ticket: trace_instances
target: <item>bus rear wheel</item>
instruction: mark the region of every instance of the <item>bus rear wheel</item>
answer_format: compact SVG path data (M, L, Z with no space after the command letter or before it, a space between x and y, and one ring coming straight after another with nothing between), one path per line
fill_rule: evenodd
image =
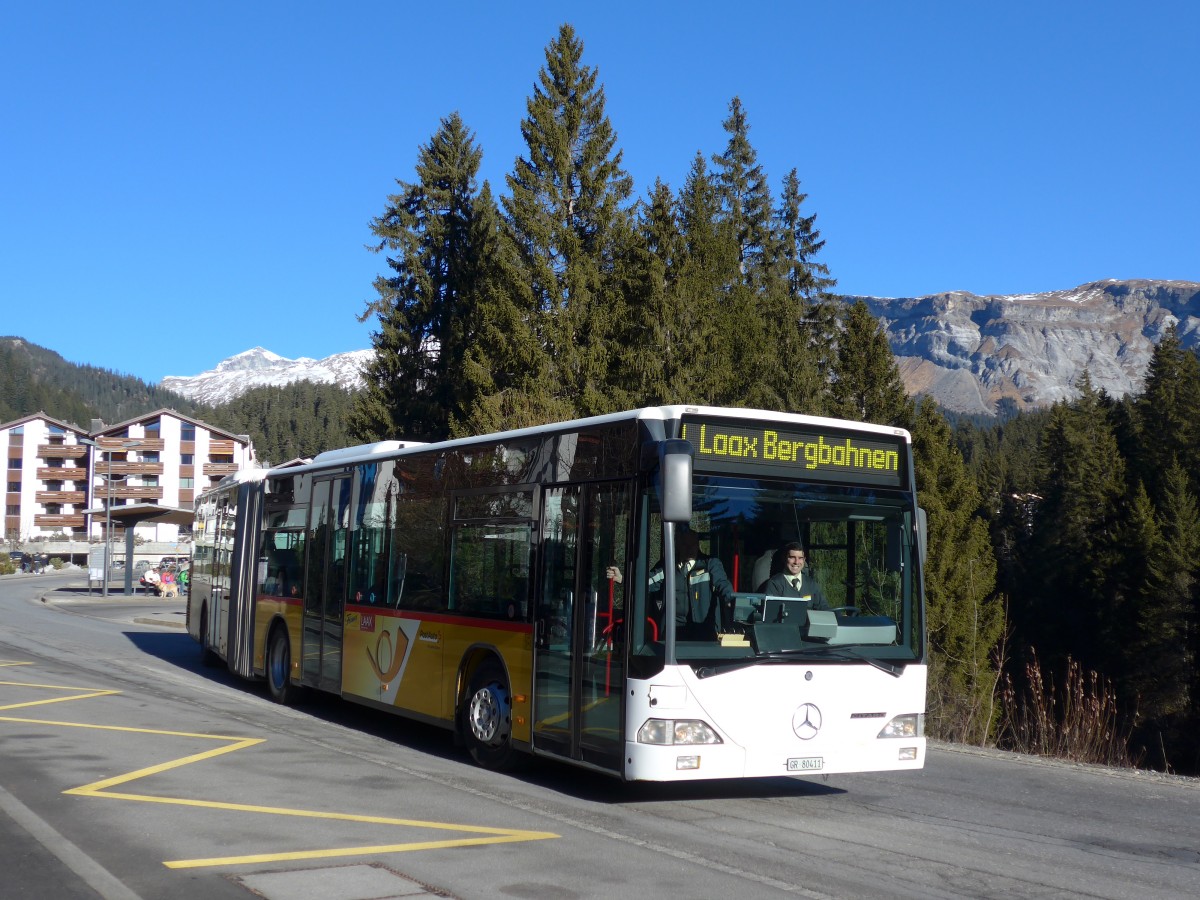
M290 646L286 629L277 626L271 631L268 647L266 670L267 685L271 699L277 703L287 705L293 701L296 691L290 680Z
M470 753L475 762L484 768L499 770L511 767L516 761L517 753L512 743L511 691L501 667L494 663L484 663L472 677L463 708L462 732Z

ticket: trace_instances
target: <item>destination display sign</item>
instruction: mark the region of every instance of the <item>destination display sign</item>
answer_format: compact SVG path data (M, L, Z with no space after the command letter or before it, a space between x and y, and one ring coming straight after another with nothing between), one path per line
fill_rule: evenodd
M857 483L899 488L906 484L905 443L901 437L855 434L842 430L822 430L780 423L756 424L748 420L707 419L700 417L684 417L680 436L691 443L695 451L694 465L697 472L733 473L768 478L801 478L809 480Z

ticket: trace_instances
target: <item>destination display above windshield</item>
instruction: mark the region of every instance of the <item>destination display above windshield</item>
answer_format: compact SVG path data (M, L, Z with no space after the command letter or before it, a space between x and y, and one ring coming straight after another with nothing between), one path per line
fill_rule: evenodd
M791 478L896 487L903 486L904 441L899 437L893 438L877 435L856 435L841 431L810 429L774 423L756 426L744 420L712 420L690 417L684 419L681 437L691 443L695 452L695 469L699 472L734 473L762 477Z

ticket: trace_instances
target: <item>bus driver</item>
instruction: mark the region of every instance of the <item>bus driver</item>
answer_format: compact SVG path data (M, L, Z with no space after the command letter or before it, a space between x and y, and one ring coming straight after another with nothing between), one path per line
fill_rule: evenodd
M687 525L680 525L676 530L676 570L675 586L677 639L682 640L715 640L718 632L724 631L726 619L731 618L734 600L733 588L719 559L703 554L700 548L699 535ZM650 609L662 610L664 577L661 560L650 572L648 590L648 604Z
M759 588L760 592L773 596L811 598L812 608L819 610L829 610L830 608L821 585L811 574L805 575L806 552L801 542L791 542L783 547L784 570L772 576Z

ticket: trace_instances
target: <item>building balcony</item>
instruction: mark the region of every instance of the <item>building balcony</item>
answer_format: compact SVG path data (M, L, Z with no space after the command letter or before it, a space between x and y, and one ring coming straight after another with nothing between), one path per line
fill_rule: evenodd
M59 503L82 504L86 502L86 492L82 491L56 491L48 490L35 492L35 501L42 504Z
M161 451L165 449L165 440L158 438L97 437L96 440L99 450L105 453L125 453L139 451Z
M96 464L95 470L97 475L103 477L107 476L110 472L114 475L163 475L165 465L161 462L139 462L115 460L110 464L106 461L102 461Z
M154 500L162 500L164 493L163 486L128 486L114 482L111 491L111 496L115 499ZM95 494L97 501L103 500L110 496L108 486L102 489L97 488Z
M38 456L43 459L78 459L86 457L89 449L86 445L78 444L41 444L38 448Z
M45 481L87 481L88 474L86 468L68 467L40 467L36 469L36 476L38 480Z
M234 453L237 443L232 440L214 440L209 441L209 447L208 451L210 455L220 455L225 454L230 455Z
M80 528L85 526L85 516L81 513L78 514L43 514L34 516L34 525L43 528L59 528L63 527Z
M207 463L202 466L202 471L205 476L222 476L235 473L239 470L239 466L235 463Z

